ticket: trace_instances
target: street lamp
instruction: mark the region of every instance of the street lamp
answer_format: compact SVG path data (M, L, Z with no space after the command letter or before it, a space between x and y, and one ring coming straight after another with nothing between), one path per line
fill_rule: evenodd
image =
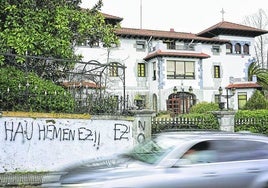
M185 98L184 94L184 90L183 81L181 84L182 98L182 103L183 111L183 115L185 112L185 103L184 98Z
M178 93L177 92L177 88L178 87L174 86L173 91L174 94Z
M220 86L218 90L220 95L222 95L223 91L222 87Z
M189 92L192 93L193 91L193 90L192 86L189 86Z

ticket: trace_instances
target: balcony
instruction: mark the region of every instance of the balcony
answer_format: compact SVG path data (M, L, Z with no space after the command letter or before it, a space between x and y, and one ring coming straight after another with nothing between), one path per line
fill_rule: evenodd
M181 44L177 44L163 43L159 43L157 44L152 48L151 52L159 50L165 51L169 50L184 51L195 51L195 45L193 44L187 44L189 43Z

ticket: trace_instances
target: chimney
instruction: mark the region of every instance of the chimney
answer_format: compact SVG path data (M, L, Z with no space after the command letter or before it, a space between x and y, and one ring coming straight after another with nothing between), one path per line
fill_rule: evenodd
M174 28L170 28L170 32L174 32L175 31Z
M252 81L255 82L257 82L257 76L255 75L252 76Z

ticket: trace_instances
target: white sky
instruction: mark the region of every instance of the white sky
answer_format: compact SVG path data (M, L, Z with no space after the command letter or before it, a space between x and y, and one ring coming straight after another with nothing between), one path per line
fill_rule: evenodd
M223 20L236 23L242 23L245 17L257 13L259 9L263 9L268 14L267 0L103 0L104 5L101 10L101 12L124 18L121 23L122 27L139 28L141 24L140 19L140 5L142 1L142 28L145 29L166 30L167 31L172 28L179 32L186 32L197 33L221 21L222 17L221 11L223 7L225 12ZM83 0L82 7L86 7L90 8L97 0Z

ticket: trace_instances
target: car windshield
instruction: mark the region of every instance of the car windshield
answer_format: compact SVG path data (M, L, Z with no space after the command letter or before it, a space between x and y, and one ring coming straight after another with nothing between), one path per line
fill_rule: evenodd
M167 138L156 138L158 139L150 140L148 141L141 144L140 144L132 149L127 155L137 160L151 164L157 163L160 160L170 152L176 143L176 145L178 144L178 140L171 139Z

